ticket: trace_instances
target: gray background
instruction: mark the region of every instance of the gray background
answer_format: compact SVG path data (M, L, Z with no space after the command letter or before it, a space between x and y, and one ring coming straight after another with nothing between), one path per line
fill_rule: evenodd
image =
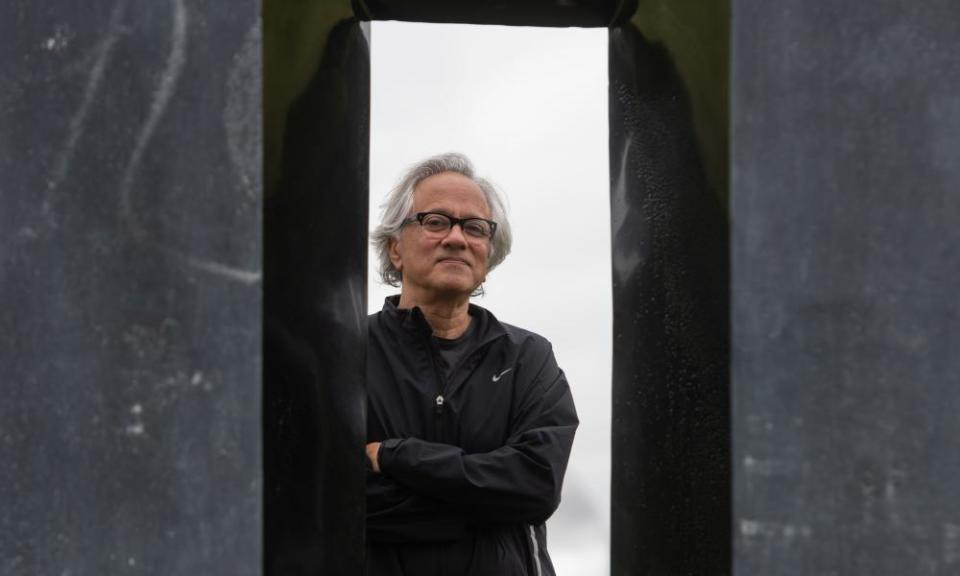
M460 151L471 157L479 173L499 186L509 202L515 240L512 255L488 276L484 296L473 301L493 311L501 320L541 333L553 342L558 361L569 377L581 420L559 510L548 523L550 550L560 576L609 573L610 424L612 337L611 300L606 29L561 29L375 22L372 26L371 227L378 221L381 201L407 166L430 155L446 151ZM369 308L378 311L385 295L399 292L376 281L376 254L370 253Z

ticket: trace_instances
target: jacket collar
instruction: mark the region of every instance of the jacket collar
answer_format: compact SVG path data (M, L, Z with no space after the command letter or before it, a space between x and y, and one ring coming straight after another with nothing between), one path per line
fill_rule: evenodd
M416 307L405 309L398 308L400 295L394 295L386 297L382 310L383 316L393 325L408 331L428 336L432 335L433 331L420 308ZM468 312L477 324L476 328L478 337L477 341L481 345L507 334L506 329L491 312L470 302Z

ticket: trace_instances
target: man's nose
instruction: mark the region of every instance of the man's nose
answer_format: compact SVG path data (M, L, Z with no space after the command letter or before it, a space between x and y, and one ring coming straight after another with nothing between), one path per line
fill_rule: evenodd
M466 246L467 241L460 223L454 223L447 232L442 241L444 245L448 245Z

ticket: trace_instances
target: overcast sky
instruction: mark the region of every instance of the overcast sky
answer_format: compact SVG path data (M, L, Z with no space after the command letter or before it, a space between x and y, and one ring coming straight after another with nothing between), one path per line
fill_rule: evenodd
M374 22L372 26L371 227L379 220L381 202L402 172L411 164L440 152L459 151L471 157L479 174L494 182L507 197L514 234L513 251L504 263L487 277L485 296L473 299L501 320L540 333L552 342L557 359L571 383L581 422L567 474L561 507L548 524L550 550L559 576L601 575L609 572L610 393L612 348L607 90L607 29L565 29ZM374 272L375 255L370 255L369 309L379 311L384 297L398 290L380 284Z

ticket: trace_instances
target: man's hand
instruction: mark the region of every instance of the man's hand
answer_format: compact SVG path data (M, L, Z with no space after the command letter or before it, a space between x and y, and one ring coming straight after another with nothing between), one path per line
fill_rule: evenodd
M366 454L370 461L372 465L373 471L379 474L380 470L377 457L381 442L373 442L366 444Z

